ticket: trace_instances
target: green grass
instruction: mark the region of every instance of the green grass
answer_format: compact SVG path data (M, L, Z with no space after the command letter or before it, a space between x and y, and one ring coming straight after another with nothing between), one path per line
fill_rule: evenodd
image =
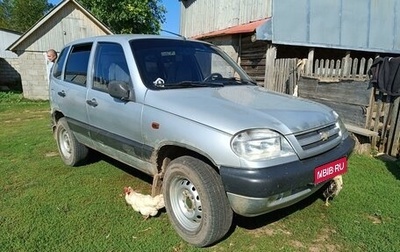
M217 244L208 248L202 249L195 248L181 240L172 227L164 210L159 216L143 220L142 216L126 205L123 196L123 187L128 185L145 193L151 193L151 178L125 166L98 154L87 165L75 168L65 166L58 155L56 145L51 133L50 124L49 106L47 102L29 102L16 95L7 96L7 102L2 99L7 95L0 95L0 121L2 126L0 132L0 247L2 251L262 251L398 251L400 247L399 231L400 227L400 162L389 162L365 156L353 155L349 162L349 171L344 177L344 189L328 208L318 194L294 206L255 218L235 217L232 229L226 238Z

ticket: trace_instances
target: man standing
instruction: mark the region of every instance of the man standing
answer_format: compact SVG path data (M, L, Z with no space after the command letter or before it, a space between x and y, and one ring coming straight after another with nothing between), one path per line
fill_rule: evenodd
M57 58L57 52L53 49L49 49L46 53L46 58L47 58L46 62L46 66L48 82L50 81L50 74L53 66Z
M47 58L49 62L54 63L57 58L57 52L53 49L49 49L47 52Z

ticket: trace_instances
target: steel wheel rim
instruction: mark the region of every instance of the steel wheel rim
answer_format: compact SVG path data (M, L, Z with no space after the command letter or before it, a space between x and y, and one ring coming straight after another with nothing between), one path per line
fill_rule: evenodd
M60 149L64 157L69 158L71 155L71 148L70 137L68 133L64 128L60 133L59 136Z
M200 198L196 189L194 185L188 180L184 178L174 178L171 183L170 192L170 197L172 210L180 224L187 230L194 231L200 226L202 218L202 206Z

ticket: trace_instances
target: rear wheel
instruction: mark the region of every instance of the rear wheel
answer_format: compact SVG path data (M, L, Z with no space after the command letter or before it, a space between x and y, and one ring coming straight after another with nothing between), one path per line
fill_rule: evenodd
M233 213L224 190L220 177L214 169L207 164L195 158L187 156L183 156L174 160L168 165L163 182L163 193L165 201L165 206L170 220L177 232L184 240L196 246L201 247L207 246L221 239L228 231L232 223Z
M65 118L61 118L57 123L55 133L56 140L59 152L64 163L70 166L75 166L82 162L87 156L88 152L88 148L84 145L78 142L69 127Z

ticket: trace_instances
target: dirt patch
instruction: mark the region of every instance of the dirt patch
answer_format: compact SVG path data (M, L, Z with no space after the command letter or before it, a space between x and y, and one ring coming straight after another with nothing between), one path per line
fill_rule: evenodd
M16 118L16 114L14 113L4 113L2 114L3 122L8 124L12 124L17 122L21 122L28 121L34 119L42 119L47 117L50 118L50 116L49 111L41 110L37 111L33 110L26 110L21 113L18 113Z
M382 224L383 222L382 216L379 214L375 214L373 215L368 215L367 218L369 220L374 224Z
M45 154L45 157L51 157L58 156L58 152L49 152Z
M274 222L274 223L269 224L260 228L248 231L253 234L254 234L255 237L270 236L281 234L287 235L289 236L293 234L289 231L287 229L284 225L278 222Z
M307 247L302 243L302 242L295 240L291 240L289 243L290 245L296 249L303 249Z
M309 247L309 251L312 252L317 252L326 251L330 252L337 251L341 251L340 247L339 245L331 244L330 241L330 237L331 235L336 233L336 230L332 229L324 228L326 229L322 229L320 233Z
M279 235L283 234L288 236L287 244L297 250L315 252L324 252L329 251L327 252L341 251L341 247L338 245L332 243L330 238L332 234L336 234L336 230L326 228L321 230L318 235L311 243L307 242L301 241L294 239L293 235L283 224L277 223L273 223L264 227L256 229L251 231L256 237L265 236L270 236Z

